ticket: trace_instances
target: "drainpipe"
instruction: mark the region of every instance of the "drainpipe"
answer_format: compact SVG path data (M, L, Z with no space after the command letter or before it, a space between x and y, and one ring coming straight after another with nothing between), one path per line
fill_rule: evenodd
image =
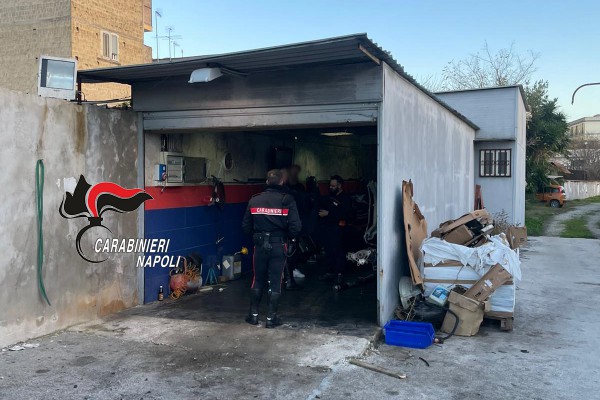
M145 188L145 142L143 120L143 112L137 112L137 188ZM144 280L145 268L139 267L137 270L137 282L138 304L143 304L144 300ZM137 212L137 234L138 238L144 238L144 211L145 207L143 203L138 209Z

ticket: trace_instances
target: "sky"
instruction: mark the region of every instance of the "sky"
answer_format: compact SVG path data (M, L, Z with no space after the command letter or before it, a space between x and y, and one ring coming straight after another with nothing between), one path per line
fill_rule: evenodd
M172 34L178 36L175 56L189 56L224 53L279 45L357 33L367 33L369 38L391 53L407 72L418 79L441 75L444 67L449 61L463 59L480 50L486 40L492 52L513 45L521 54L531 50L539 55L533 80L548 80L550 97L556 97L568 121L600 113L600 85L581 89L576 95L575 104L571 106L571 95L579 85L590 82L600 82L600 2L587 0L543 0L448 1L438 0L343 0L257 0L251 1L235 0L153 0L153 9L161 11L162 17L158 19L158 29L145 34L145 43L153 48L153 56L156 57L156 31L160 37L167 34L166 27L173 27ZM169 57L167 40L159 39L160 58Z

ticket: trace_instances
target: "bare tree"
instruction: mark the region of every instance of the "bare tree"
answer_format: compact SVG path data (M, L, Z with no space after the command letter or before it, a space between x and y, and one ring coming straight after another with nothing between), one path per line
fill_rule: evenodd
M569 151L569 158L571 165L571 169L584 171L587 179L592 180L600 180L600 140L592 137L582 137L572 141L570 150Z
M540 55L530 50L524 54L518 53L513 43L507 48L500 49L494 54L490 49L486 41L483 48L478 52L464 59L451 61L443 70L442 74L444 90L458 90L510 85L519 84L527 85L530 81L532 75L536 70L535 64Z
M445 90L444 80L440 75L433 75L421 76L417 77L417 82L428 90L433 93L440 92Z

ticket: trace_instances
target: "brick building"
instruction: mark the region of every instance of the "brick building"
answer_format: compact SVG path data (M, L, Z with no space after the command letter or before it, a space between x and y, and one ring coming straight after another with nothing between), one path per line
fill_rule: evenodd
M44 55L77 58L79 69L116 66L152 62L151 48L143 44L143 33L152 30L151 0L0 0L0 41L1 45L0 60L0 87L36 94L39 56ZM83 85L82 90L85 100L97 100L130 97L129 86L111 83L99 85Z

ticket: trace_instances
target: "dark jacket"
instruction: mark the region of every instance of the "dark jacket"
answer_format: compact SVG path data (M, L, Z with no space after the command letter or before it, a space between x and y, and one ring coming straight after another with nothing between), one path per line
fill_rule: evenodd
M254 196L250 200L242 222L243 231L248 234L262 232L268 232L278 235L294 238L301 232L301 223L293 196L284 192L282 186L276 185L268 185L265 191Z
M341 220L348 221L352 216L352 201L350 196L346 192L342 191L341 193L324 198L324 203L323 208L330 212L329 213L324 222L329 224L338 225Z

